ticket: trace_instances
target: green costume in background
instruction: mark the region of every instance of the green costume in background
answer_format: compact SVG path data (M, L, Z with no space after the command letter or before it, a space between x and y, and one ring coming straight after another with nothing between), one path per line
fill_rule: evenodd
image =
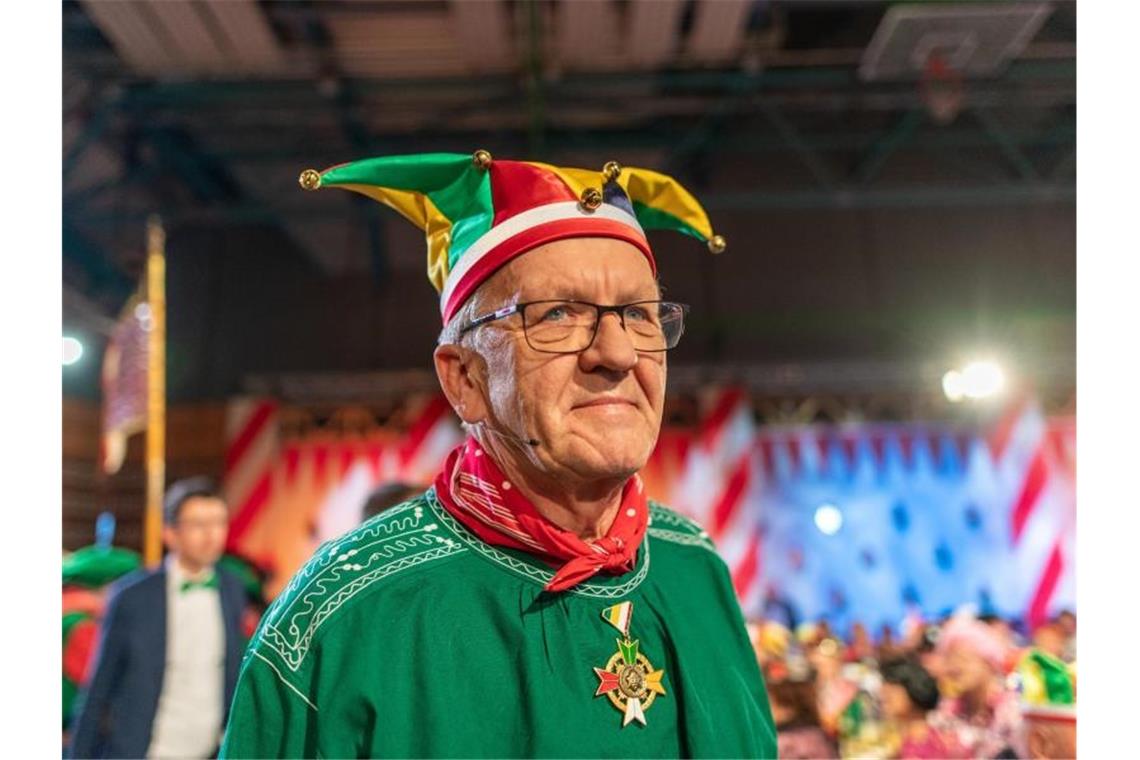
M776 736L764 686L725 565L698 524L651 503L649 527L632 570L620 576L600 575L558 595L542 589L554 574L548 565L522 552L495 548L475 537L447 513L432 491L374 518L347 535L322 547L268 610L246 654L222 750L222 757L519 756L636 757L661 756L776 757ZM622 715L628 701L601 670L619 671L623 655L664 673L651 701L642 699L644 724ZM627 617L628 640L601 613L617 608Z

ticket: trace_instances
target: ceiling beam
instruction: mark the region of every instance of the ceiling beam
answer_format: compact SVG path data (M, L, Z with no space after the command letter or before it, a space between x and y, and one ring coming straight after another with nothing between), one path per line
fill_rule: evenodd
M678 47L678 40L685 4L682 0L631 0L628 7L625 40L628 62L638 68L652 69L666 65L674 58Z
M975 107L970 111L985 132L999 148L1021 179L1028 181L1034 181L1039 179L1039 174L1032 162L1017 143L989 110L981 107Z
M285 54L273 31L268 18L257 0L225 0L225 2L212 2L204 5L214 17L222 33L228 38L229 62L240 72L265 75L280 74L286 70Z
M506 2L502 0L449 0L449 11L452 33L459 43L463 57L470 71L480 73L491 71L502 71L516 66L517 59L511 34L512 24Z
M828 191L834 191L836 187L836 179L833 172L816 150L809 144L805 142L797 129L779 110L770 104L765 104L760 106L760 112L776 130L781 137L800 159L820 187Z
M736 58L743 46L748 16L752 5L751 0L697 0L695 20L685 46L686 57L692 61L702 63L725 63Z
M917 108L907 112L895 122L891 129L876 140L860 160L851 175L858 184L867 184L875 179L890 157L905 144L911 141L916 131L926 120L925 113Z
M561 70L587 71L598 70L611 70L625 59L622 43L621 27L617 7L611 0L564 0L556 5L556 20L554 28L557 35L556 59Z

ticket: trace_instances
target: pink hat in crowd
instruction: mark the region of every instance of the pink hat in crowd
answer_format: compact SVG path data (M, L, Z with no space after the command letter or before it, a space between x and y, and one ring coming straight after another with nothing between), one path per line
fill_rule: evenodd
M999 634L987 625L972 617L964 616L955 616L941 628L936 649L940 653L944 653L957 643L961 643L978 654L997 671L1002 671L1006 660L1007 648Z

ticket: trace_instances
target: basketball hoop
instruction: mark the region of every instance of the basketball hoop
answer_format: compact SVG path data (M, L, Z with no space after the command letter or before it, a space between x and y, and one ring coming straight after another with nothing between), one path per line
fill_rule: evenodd
M941 53L934 51L927 58L919 84L920 95L929 114L936 124L945 125L951 123L960 113L964 99L965 87L962 74L949 64Z

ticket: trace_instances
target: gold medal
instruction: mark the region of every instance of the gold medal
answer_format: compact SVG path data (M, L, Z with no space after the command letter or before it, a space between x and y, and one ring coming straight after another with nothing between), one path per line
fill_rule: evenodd
M657 696L666 694L662 681L664 674L663 669L655 669L646 656L639 651L639 640L630 640L628 630L632 615L632 602L624 602L602 611L602 619L622 632L623 637L617 640L618 651L609 659L604 668L595 667L594 671L600 681L595 697L605 695L614 707L623 713L623 727L635 720L646 726L645 711L652 705Z

